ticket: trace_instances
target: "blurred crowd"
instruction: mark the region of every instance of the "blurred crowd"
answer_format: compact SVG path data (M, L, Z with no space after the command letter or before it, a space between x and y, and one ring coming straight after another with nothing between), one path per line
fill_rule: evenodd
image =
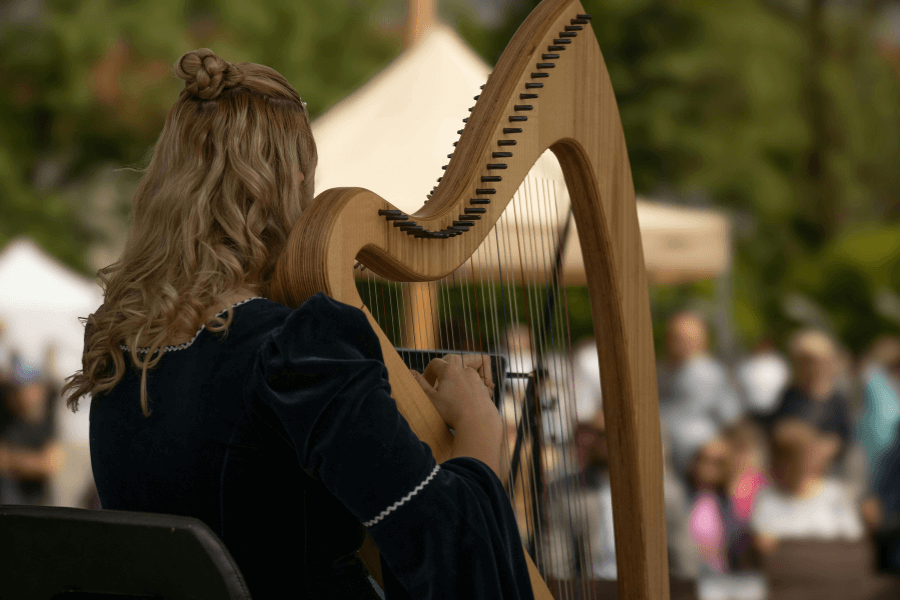
M664 491L671 576L683 580L759 571L766 558L785 540L833 540L877 544L880 568L900 573L900 394L900 338L886 335L876 340L869 350L855 359L826 331L805 328L791 335L784 357L769 340L761 341L750 354L729 368L710 351L707 326L699 315L683 311L668 321L664 360L657 365L664 466ZM578 419L567 429L563 420L542 420L550 445L575 447L583 504L588 510L576 548L551 567L558 578L569 578L579 570L603 581L617 578L608 452L596 345L590 340L577 346L572 361L553 355L542 368L573 383ZM60 469L64 459L54 415L60 387L48 364L30 364L3 343L3 325L0 321L0 504L51 504L49 481ZM530 329L519 325L508 332L503 350L510 375L534 372ZM504 401L503 414L516 416L509 422L512 441L527 385L524 378ZM573 540L570 517L556 521L551 492L548 510L550 539ZM85 491L82 508L99 508L94 487ZM513 499L521 510L529 500ZM543 402L553 394L539 390ZM573 469L565 466L560 472L571 475Z
M761 571L766 559L786 540L842 541L876 545L881 572L900 572L900 547L897 543L900 516L900 337L881 336L866 353L854 359L828 332L812 328L796 331L790 338L785 357L769 341L761 341L748 356L729 369L709 351L707 324L698 315L683 311L668 321L665 358L658 366L658 387L665 470L664 489L671 576L682 579L698 579ZM580 554L591 557L594 578L615 579L616 569L604 420L597 382L596 410L578 422L576 438L590 505L609 513L592 520L589 546Z
M5 324L0 320L0 504L21 504L42 505L51 504L51 478L59 472L64 462L63 448L58 438L55 415L60 386L53 374L52 364L53 352L51 347L41 365L22 359L18 352L4 343Z

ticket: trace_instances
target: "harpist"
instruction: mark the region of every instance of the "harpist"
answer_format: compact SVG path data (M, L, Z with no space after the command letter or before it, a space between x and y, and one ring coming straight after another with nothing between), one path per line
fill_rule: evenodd
M121 259L98 272L105 295L104 305L87 319L82 370L70 378L65 389L74 410L80 397L90 394L90 444L93 473L103 508L174 514L199 518L219 535L239 566L254 598L379 598L357 553L367 530L380 549L387 598L534 598L511 505L499 480L501 422L476 364L437 359L415 377L455 433L453 457L438 466L427 444L419 441L395 406L377 337L361 311L319 294L294 311L267 299L270 278L292 226L312 199L317 155L304 103L287 81L270 67L247 63L231 64L205 49L183 55L173 69L186 85L170 112L134 198L132 224Z

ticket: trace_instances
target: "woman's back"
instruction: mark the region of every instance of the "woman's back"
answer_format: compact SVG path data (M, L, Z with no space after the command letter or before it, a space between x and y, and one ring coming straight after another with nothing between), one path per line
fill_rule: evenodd
M105 304L87 319L82 368L63 389L74 411L83 396L92 396L90 440L94 475L102 507L200 517L221 537L245 576L254 598L376 598L357 553L366 531L377 544L387 597L533 598L530 579L512 508L499 477L501 421L482 375L458 356L432 360L418 383L455 434L451 458L438 466L430 448L416 437L394 403L378 337L362 311L318 294L294 310L259 297L209 319L209 311L234 301L244 289L268 297L272 273L303 208L311 204L317 156L304 101L284 77L265 65L226 62L206 48L183 55L173 67L186 86L173 106L134 198L133 225L121 259L98 272ZM199 327L198 335L174 349L162 345L177 342ZM120 345L149 346L145 354Z
M288 308L261 298L236 304L234 321L224 341L204 328L186 348L167 352L148 380L153 413L145 419L137 400L141 373L131 370L110 394L92 402L90 441L94 476L103 508L193 516L202 520L219 535L240 566L255 598L301 591L300 585L312 585L324 576L327 563L357 551L365 532L349 511L300 468L292 446L281 431L270 429L278 420L260 416L266 407L255 401L247 383L261 345L291 312ZM340 579L354 578L372 590L360 565L353 563ZM304 565L319 562L315 573L302 573Z
M428 597L439 592L448 597L491 598L533 598L513 510L497 475L481 461L468 457L453 458L437 466L428 446L417 439L392 399L378 339L361 311L318 294L294 311L264 299L252 299L234 309L234 321L224 341L203 329L189 346L166 353L148 377L151 416L144 418L139 401L140 373L131 369L113 391L92 401L90 438L94 475L103 508L197 516L218 533L240 567L255 599L287 596L336 599L376 597L357 553L367 530L379 547L388 598Z

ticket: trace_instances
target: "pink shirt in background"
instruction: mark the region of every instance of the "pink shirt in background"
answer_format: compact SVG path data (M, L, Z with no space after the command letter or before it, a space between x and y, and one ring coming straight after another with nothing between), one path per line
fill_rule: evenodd
M758 492L768 486L769 482L765 474L754 468L746 468L740 476L731 498L732 508L735 518L739 523L746 524L750 521Z
M689 525L691 535L698 549L700 557L704 563L713 570L719 572L724 572L726 567L725 555L726 551L726 533L725 526L718 501L713 493L703 492L698 495L690 514Z

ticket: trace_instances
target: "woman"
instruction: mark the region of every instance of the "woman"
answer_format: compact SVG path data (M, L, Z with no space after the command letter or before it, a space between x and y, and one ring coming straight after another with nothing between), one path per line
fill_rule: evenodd
M688 479L690 500L689 529L699 556L699 572L701 576L725 573L731 569L728 553L731 537L734 532L728 501L727 490L729 474L730 450L724 439L717 435L702 444L694 456Z
M790 355L793 372L793 380L782 394L778 409L767 418L764 425L770 432L775 423L786 417L795 417L804 420L821 432L824 437L819 447L819 462L826 473L831 471L837 462L842 460L852 435L852 425L848 400L838 385L841 373L841 351L836 341L825 332L815 329L804 329L794 334L790 341Z
M894 443L897 427L900 422L900 367L900 339L895 336L886 336L878 339L862 362L861 378L863 382L865 403L865 410L856 429L856 437L866 455L868 471L868 483L873 489L879 485L880 473L878 469L883 455Z
M312 199L317 154L304 103L284 78L269 67L247 63L230 64L205 48L182 56L173 69L186 84L169 115L134 199L133 224L121 259L98 273L105 290L105 304L88 318L82 369L64 387L75 410L80 396L91 393L90 438L93 474L103 508L198 516L219 535L239 565L254 598L378 598L357 553L367 530L380 548L387 598L533 598L512 508L498 478L501 422L475 364L464 365L458 357L434 360L416 379L455 434L453 458L437 466L428 446L417 439L393 402L378 339L361 311L318 294L294 311L267 299L271 275L293 224Z

